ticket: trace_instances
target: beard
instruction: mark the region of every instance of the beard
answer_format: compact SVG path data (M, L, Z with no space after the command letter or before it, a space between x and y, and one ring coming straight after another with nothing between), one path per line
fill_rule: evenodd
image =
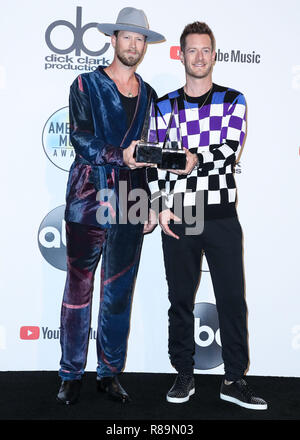
M142 55L140 52L136 52L136 54L134 55L126 55L126 52L121 53L119 50L116 50L116 54L118 58L125 66L132 67L138 64L140 61L142 57Z

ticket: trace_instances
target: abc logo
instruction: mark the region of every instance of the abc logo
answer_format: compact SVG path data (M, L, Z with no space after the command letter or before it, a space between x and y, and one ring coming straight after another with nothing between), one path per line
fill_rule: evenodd
M40 225L38 233L38 242L40 251L47 262L56 268L62 270L66 270L66 257L65 234L65 223L64 218L65 206L62 205L49 212Z
M194 332L195 344L194 367L195 369L204 370L215 368L223 363L221 348L220 334L218 316L216 306L210 303L196 303L194 309Z

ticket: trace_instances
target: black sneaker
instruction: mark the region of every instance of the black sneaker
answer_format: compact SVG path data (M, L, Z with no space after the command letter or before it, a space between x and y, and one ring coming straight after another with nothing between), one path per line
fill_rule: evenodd
M175 403L182 403L188 401L191 395L195 394L195 385L193 376L189 375L178 374L172 387L167 394L166 398L168 402Z
M267 410L267 404L262 398L256 397L251 389L244 379L239 379L241 380L236 381L231 384L226 385L223 380L221 387L220 398L227 401L234 403L248 409L263 410Z

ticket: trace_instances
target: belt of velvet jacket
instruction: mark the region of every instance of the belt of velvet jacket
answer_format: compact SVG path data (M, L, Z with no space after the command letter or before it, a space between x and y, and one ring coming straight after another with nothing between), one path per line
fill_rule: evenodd
M110 164L100 165L94 165L92 164L88 161L80 156L76 156L75 160L75 164L78 163L91 166L92 172L91 170L90 180L93 184L96 190L98 191L101 189L107 189L108 187L108 175L112 173L111 172L113 168ZM118 175L118 169L119 168L115 167L115 171Z

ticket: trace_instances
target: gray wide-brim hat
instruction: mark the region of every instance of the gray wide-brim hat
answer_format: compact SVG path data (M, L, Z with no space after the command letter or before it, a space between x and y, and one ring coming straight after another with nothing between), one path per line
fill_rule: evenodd
M164 36L156 32L150 30L146 15L143 11L135 8L130 7L126 7L121 10L118 15L116 23L101 23L96 26L102 32L107 35L113 35L115 31L122 30L138 33L147 36L147 42L153 43L165 40Z

